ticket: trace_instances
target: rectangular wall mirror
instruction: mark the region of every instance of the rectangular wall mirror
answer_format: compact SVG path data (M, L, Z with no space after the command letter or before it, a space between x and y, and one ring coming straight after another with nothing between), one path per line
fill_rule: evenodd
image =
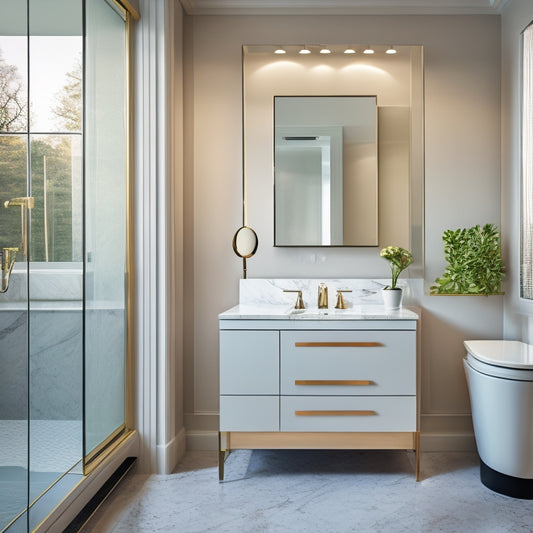
M274 168L275 246L378 246L378 209L377 96L274 96Z

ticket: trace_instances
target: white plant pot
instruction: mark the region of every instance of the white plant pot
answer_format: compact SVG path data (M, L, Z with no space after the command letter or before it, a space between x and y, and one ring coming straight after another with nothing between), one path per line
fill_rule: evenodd
M382 292L385 310L393 310L401 308L403 292L401 288L396 288L394 289L383 289Z

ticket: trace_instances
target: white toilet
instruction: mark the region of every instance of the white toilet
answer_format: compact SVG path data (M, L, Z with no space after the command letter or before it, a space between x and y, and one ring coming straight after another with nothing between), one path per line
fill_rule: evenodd
M517 341L476 340L464 342L467 353L463 361L467 379L471 402L474 431L480 460L480 476L483 484L494 491L517 498L533 499L533 346Z

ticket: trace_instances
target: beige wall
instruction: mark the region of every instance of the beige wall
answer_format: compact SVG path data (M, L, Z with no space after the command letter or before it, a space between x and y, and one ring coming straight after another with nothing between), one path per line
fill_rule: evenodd
M500 221L500 18L496 16L419 17L405 16L305 16L202 16L185 18L185 152L184 195L185 264L184 346L185 422L189 436L189 446L214 446L218 407L218 313L237 303L241 262L232 252L231 239L242 220L241 155L241 44L318 42L335 43L415 44L424 46L425 80L425 283L427 287L445 268L441 238L444 229ZM452 448L472 445L468 397L461 360L463 353L462 341L467 338L501 338L503 297L430 297L420 292L416 301L423 309L422 332L423 420L424 446ZM260 245L257 255L248 262L250 277L295 275L308 278L388 276L386 263L375 262L377 251L352 249L286 249L284 261L291 271L265 259L262 249L272 246L259 235Z

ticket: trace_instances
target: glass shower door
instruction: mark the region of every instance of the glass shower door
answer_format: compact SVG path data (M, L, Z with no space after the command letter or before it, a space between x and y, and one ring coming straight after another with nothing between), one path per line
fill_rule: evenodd
M0 17L0 254L1 273L0 302L0 531L16 520L26 509L28 497L28 308L27 279L28 264L20 249L22 242L21 226L22 220L21 207L4 207L6 201L27 196L27 169L28 149L27 134L28 116L27 77L26 2L19 2L14 7L12 1L0 0L0 13L7 13L6 9L10 4L9 16Z
M33 530L58 502L80 479L83 473L83 295L81 288L83 276L82 251L82 115L83 11L82 0L29 0L28 24L29 58L29 194L33 199L33 206L29 213L29 498L29 529Z
M125 434L127 323L127 295L128 99L128 14L115 0L0 0L0 515L0 533L32 531L97 463L114 442Z
M83 35L82 0L0 0L0 250L2 254L2 291L0 295L0 529L16 532L33 530L79 480L83 472L83 333L82 122L81 76Z
M86 240L85 317L85 454L90 460L97 455L103 446L123 431L125 419L125 378L127 317L126 306L126 251L127 143L128 120L127 109L127 31L125 11L114 3L104 0L92 0L86 4L86 67L85 102L86 112L85 135L85 236Z

